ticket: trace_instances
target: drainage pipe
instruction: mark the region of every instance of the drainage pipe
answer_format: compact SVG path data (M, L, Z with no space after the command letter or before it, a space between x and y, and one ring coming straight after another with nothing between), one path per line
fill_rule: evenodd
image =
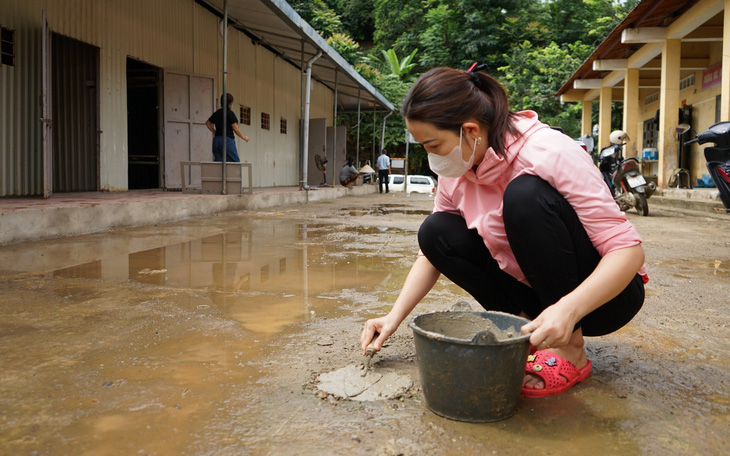
M300 189L309 190L308 179L308 165L309 119L311 95L311 87L312 65L322 55L322 51L320 51L308 61L306 67L305 107L303 124L302 165L302 179L300 183Z
M361 111L361 100L360 87L358 87L358 103L357 118L357 122L356 129L357 127L356 148L356 166L359 170L361 166L359 161L360 147L360 133Z
M334 100L333 123L333 153L332 166L333 170L331 174L332 183L332 187L336 186L335 185L335 174L337 174L337 168L338 164L337 157L337 126L338 104L338 72L335 68L335 85Z

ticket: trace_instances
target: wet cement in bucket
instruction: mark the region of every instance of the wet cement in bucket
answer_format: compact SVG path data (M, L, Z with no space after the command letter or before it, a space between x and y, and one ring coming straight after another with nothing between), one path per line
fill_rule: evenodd
M379 372L372 370L364 371L365 367L361 365L351 365L328 373L321 374L318 378L318 389L336 397L358 401L373 401L397 398L407 391L412 385L412 380L406 375L401 375L388 371Z
M514 326L510 326L505 329L500 329L490 320L477 313L464 312L443 313L444 318L439 318L436 322L438 327L432 327L428 325L421 328L431 333L435 338L446 337L471 341L479 333L491 333L496 341L503 341L517 338L521 336L519 329Z

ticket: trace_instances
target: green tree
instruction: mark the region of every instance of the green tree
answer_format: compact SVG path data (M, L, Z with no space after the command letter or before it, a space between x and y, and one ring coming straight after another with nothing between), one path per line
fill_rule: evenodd
M343 33L344 31L340 17L333 9L329 8L323 0L295 0L289 2L290 6L321 35L325 38L328 38L334 34L339 33Z
M326 40L328 44L340 54L343 58L349 62L356 62L360 57L359 44L348 35L344 33L334 33Z
M526 41L513 48L507 57L511 64L500 68L501 81L509 95L511 108L515 110L531 109L537 112L543 122L561 127L571 136L580 136L580 104L572 103L563 105L554 95L557 91L592 51L592 47L581 43L569 44L562 47L553 42L544 47L536 47Z
M544 17L543 21L553 32L552 40L559 44L573 43L579 41L596 45L602 40L628 11L627 7L631 4L635 5L636 1L632 0L620 3L614 0L551 0L545 3L545 10L548 14Z
M399 59L396 53L393 49L381 51L382 59L377 58L375 55L371 54L365 57L363 60L379 68L383 73L395 76L398 79L404 81L410 81L412 78L411 72L416 65L414 58L418 50L414 49L409 56L404 59Z
M342 24L347 33L356 39L362 45L373 42L374 24L374 0L327 0L327 5L341 15Z
M423 68L431 68L439 66L455 66L453 56L452 49L453 43L460 30L458 26L458 12L449 8L447 4L436 4L436 2L430 2L434 4L426 12L424 16L424 29L418 36L419 44L424 50L421 55L421 64Z
M327 39L331 46L353 64L356 70L398 108L401 104L413 78L421 72L436 66L448 66L465 69L476 61L490 65L490 73L498 78L507 87L513 110L534 109L546 123L563 127L572 136L580 135L580 105L573 103L562 105L554 94L597 45L636 4L638 0L294 0L291 5ZM385 141L387 149L398 156L404 152L404 120L396 114L388 117ZM371 150L374 139L379 147L382 113L373 128L370 112L361 121L361 151ZM419 146L411 149L413 162L425 162L425 154ZM354 130L359 121L347 113L343 122ZM353 38L375 41L363 49ZM401 61L397 55L409 56Z
M374 20L375 30L373 36L375 45L373 50L378 53L382 50L394 49L398 54L407 55L414 49L419 47L418 42L418 32L422 27L421 19L424 13L424 7L420 0L374 0Z

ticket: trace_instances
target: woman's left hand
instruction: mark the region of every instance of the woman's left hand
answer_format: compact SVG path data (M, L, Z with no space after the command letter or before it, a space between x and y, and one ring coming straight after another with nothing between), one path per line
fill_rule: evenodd
M551 347L559 347L567 344L574 330L576 324L584 317L605 303L617 296L632 280L644 262L644 253L640 244L612 251L604 255L593 272L577 287L554 304L548 307L531 322L525 325L521 329L522 334L532 333L530 340L531 344L539 349L546 344Z
M571 314L574 314L562 300L548 307L533 320L522 327L521 330L522 334L532 333L530 337L530 343L539 349L564 346L568 343L572 335L577 319Z

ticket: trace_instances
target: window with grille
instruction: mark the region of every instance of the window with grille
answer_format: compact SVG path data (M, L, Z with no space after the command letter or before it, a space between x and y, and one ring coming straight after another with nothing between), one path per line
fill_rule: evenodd
M658 127L653 118L647 120L643 122L643 148L657 148L658 132Z
M283 118L281 118L280 121L280 133L285 134L287 133L287 120Z
M251 108L246 106L241 105L240 110L240 121L242 125L251 125Z
M688 88L694 86L695 82L695 75L693 72L692 74L680 80L680 90L683 90Z
M655 92L645 97L645 105L648 105L653 103L659 101L659 92Z
M15 66L15 55L14 48L15 42L14 37L15 31L4 27L0 26L0 64L11 66Z
M261 128L266 130L270 130L270 115L267 113L263 113L262 111L261 116Z

